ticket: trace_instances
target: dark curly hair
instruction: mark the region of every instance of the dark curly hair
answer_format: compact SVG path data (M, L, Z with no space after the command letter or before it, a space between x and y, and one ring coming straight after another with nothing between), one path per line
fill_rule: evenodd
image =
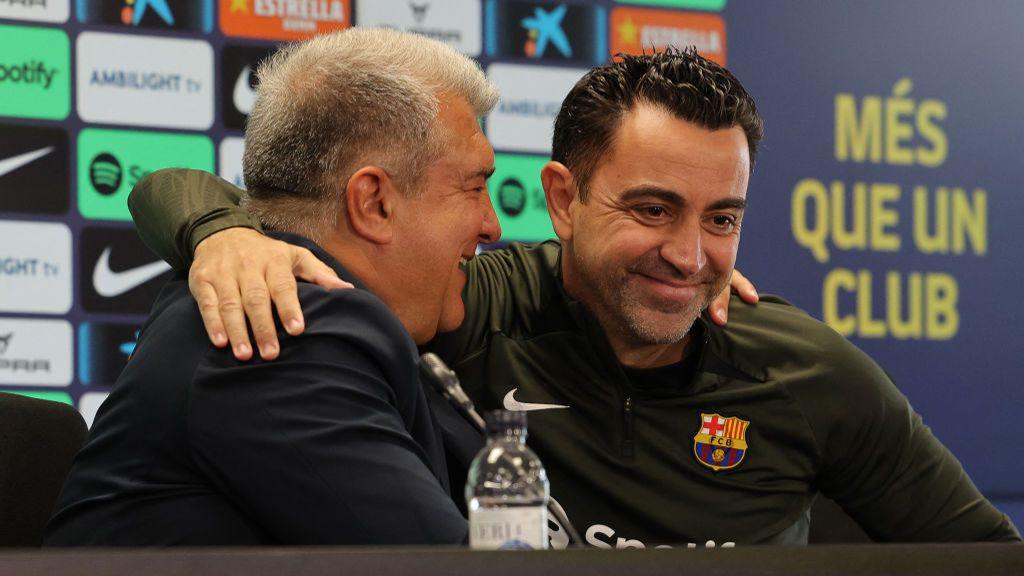
M555 123L551 159L566 165L575 177L581 200L586 200L589 181L599 160L612 144L623 115L640 103L660 106L682 119L710 130L740 126L746 135L752 169L763 130L763 123L752 98L734 76L723 67L699 55L693 47L682 50L671 47L663 51L640 55L618 54L614 62L593 69L577 82L563 102Z

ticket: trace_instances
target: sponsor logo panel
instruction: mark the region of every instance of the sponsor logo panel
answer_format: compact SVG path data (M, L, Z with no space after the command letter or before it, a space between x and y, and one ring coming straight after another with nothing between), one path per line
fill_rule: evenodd
M505 58L524 58L566 63L595 64L603 63L608 60L607 39L607 13L603 7L584 4L569 4L554 2L536 2L520 0L501 1L488 0L486 6L485 36L487 56Z
M0 220L0 311L7 312L55 314L65 314L70 310L72 303L72 246L71 233L67 225L56 223L33 223Z
M108 385L114 383L124 368L136 345L139 332L139 325L130 323L116 323L87 321L79 325L77 342L78 356L78 380L85 385Z
M574 84L586 73L587 69L558 68L510 64L492 64L486 72L498 89L502 99L486 120L487 135L495 149L510 151L543 154L550 152L554 121L564 98Z
M0 0L0 18L56 23L63 23L69 19L70 7L70 0Z
M133 228L110 228L88 227L82 231L80 242L80 264L82 272L79 276L81 303L86 311L104 313L148 314L153 302L170 275L170 267L147 249Z
M351 0L219 0L220 27L223 33L230 36L277 40L299 40L351 26Z
M78 207L83 216L91 219L130 220L126 197L137 182L150 172L167 167L181 167L212 171L214 167L213 143L208 137L196 135L145 133L90 128L82 131L78 138Z
M71 324L63 320L44 320L0 318L0 384L7 386L68 386L72 380L73 348Z
M70 45L67 35L61 30L0 25L0 116L9 116L55 120L63 120L70 114Z
M259 63L267 58L277 50L272 47L232 46L228 45L222 50L221 74L222 113L225 126L233 129L244 130L246 120L256 99L256 72Z
M726 62L726 34L724 18L717 14L692 13L636 8L618 7L612 10L611 23L611 54L626 53L637 54L654 49L663 49L668 46L682 47L695 46L700 54L724 66Z
M213 0L77 0L78 18L80 22L94 24L104 24L134 27L190 31L195 32L211 32L213 25Z
M489 181L489 189L494 207L502 228L502 238L506 241L540 241L555 237L546 206L545 198L540 178L541 168L549 161L547 156L529 156L502 154L497 154L494 174Z
M0 392L10 393L43 400L58 402L74 406L71 396L64 392L42 391L17 390L11 389L0 389Z
M633 4L657 6L714 11L719 11L725 8L727 0L617 0L617 2L624 4Z
M78 409L86 423L90 429L95 419L98 411L109 394L105 392L87 392L80 397L78 405Z
M214 116L213 51L208 42L197 40L133 36L92 32L83 32L77 39L77 67L78 113L84 121L128 125L207 130L212 125Z
M240 188L244 188L244 180L242 162L245 146L244 138L229 137L222 140L219 146L219 176Z
M482 51L481 0L356 0L356 12L360 26L389 27L426 36L445 43L467 55L477 57Z
M69 172L68 137L63 129L55 127L37 127L0 124L0 212L14 212L40 214L62 214L67 212L69 204Z

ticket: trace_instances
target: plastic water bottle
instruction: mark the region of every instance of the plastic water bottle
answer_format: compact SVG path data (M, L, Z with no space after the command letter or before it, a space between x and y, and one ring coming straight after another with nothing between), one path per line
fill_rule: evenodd
M545 549L549 547L547 516L546 508L549 500L549 485L544 468L536 454L526 446L527 429L525 412L495 411L487 414L488 441L486 445L473 460L468 475L466 494L469 513L470 547L474 549Z

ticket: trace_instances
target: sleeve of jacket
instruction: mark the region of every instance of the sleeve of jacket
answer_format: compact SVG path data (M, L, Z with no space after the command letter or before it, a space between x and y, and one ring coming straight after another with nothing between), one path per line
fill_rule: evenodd
M176 269L187 269L191 263L194 250L198 243L213 233L232 227L247 227L260 230L260 225L239 207L242 191L228 182L209 173L190 169L173 168L155 171L139 181L129 195L128 205L139 234L147 246Z
M236 363L229 355L213 352L197 370L189 400L189 435L197 463L225 495L280 543L327 544L460 544L467 538L467 524L431 469L425 447L412 436L415 430L433 429L415 371L403 354L415 359L414 347L395 319L373 297L358 289L310 296L306 285L301 299L309 321L302 337L282 338L281 356L273 363Z
M831 351L823 360L831 365L826 386L818 386L806 396L805 413L817 436L822 462L820 485L822 493L837 501L875 540L886 541L1020 541L1020 536L1008 518L997 510L977 489L953 454L936 438L882 369L866 355L839 335L829 331L820 335Z

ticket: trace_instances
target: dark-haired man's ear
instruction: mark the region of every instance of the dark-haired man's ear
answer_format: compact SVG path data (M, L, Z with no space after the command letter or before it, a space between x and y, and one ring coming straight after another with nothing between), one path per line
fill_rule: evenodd
M573 236L573 223L571 217L570 208L576 197L576 189L573 176L566 166L558 162L552 161L546 164L541 172L541 179L545 194L548 212L556 235L563 241L571 240Z
M349 225L355 235L377 244L389 244L394 239L394 209L399 192L394 183L383 169L375 166L368 166L360 169L350 178L346 187L345 206Z

